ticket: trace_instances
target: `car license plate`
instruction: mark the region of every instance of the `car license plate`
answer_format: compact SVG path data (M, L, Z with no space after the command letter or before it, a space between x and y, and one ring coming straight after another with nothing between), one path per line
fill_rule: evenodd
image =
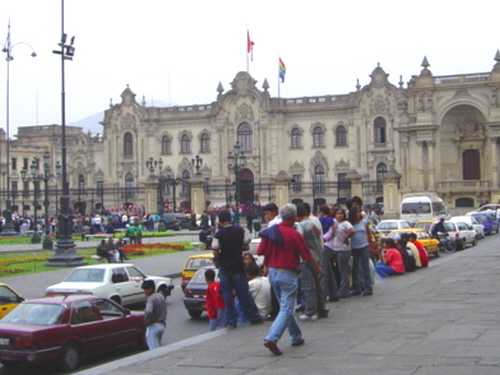
M9 338L1 337L0 338L0 345L4 346L8 346L10 344L10 340Z

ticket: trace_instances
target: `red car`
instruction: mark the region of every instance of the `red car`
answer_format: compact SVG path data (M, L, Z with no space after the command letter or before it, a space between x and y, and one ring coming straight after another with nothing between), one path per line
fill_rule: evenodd
M145 349L144 326L144 312L131 311L106 298L87 295L69 295L42 298L25 301L0 320L0 362L5 366L10 366L18 364L32 364L47 363L56 364L64 371L74 370L79 364L80 358L134 344L138 345L141 349Z

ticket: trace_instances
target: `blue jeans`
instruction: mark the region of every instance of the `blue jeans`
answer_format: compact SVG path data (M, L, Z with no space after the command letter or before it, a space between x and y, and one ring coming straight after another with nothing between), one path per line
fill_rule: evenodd
M370 273L369 262L369 249L367 245L365 247L357 249L352 249L353 264L352 277L352 290L360 293L362 289L366 291L372 291L372 282Z
M376 265L376 272L383 278L384 278L395 275L399 275L401 273L398 273L391 267L382 263L378 262Z
M249 291L248 280L244 272L229 272L220 268L219 273L219 277L221 285L221 291L225 304L227 325L230 326L236 327L238 315L234 304L233 295L233 291L234 291L238 299L245 317L247 319L251 322L262 320L253 298Z
M148 346L149 350L151 350L157 348L161 346L161 340L165 329L165 325L162 323L152 323L146 327L146 339Z
M225 312L225 309L221 308L223 309L217 309L217 317L214 319L209 319L209 331L212 331L223 328L226 326Z
M275 268L269 268L269 280L276 296L279 302L280 308L279 312L272 324L266 337L266 340L277 342L287 328L291 339L291 343L296 343L303 337L294 314L295 301L297 296L298 282L298 274L297 270L286 270Z

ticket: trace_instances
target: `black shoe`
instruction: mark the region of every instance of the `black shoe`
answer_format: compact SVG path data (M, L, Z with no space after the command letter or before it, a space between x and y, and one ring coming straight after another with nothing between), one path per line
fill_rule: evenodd
M364 290L362 294L364 296L368 296L373 295L373 291L371 290Z
M361 295L361 291L357 290L352 290L350 293L351 296Z
M274 355L281 355L282 353L282 351L278 348L276 343L268 340L264 340L264 346L270 350Z
M305 344L305 340L302 338L300 339L296 342L292 343L291 346L295 347L300 346Z
M295 311L296 313L305 311L305 307L299 306L299 307L295 309Z

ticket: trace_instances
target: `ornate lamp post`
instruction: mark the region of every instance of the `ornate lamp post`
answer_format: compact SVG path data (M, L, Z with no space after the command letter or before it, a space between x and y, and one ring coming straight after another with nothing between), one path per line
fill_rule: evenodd
M146 165L150 172L149 179L153 180L158 179L157 194L157 212L160 216L163 212L163 188L166 178L162 173L163 162L161 158L158 160L154 160L152 156L146 161ZM155 175L155 170L159 173Z
M45 227L45 236L43 242L43 249L48 250L53 250L53 243L50 237L49 214L49 209L48 211L49 206L48 185L49 180L52 176L50 173L50 163L49 152L45 152L43 158L44 163L43 166L43 170L44 192L44 205Z
M10 63L14 58L12 55L13 48L20 44L27 45L32 51L31 56L36 57L37 56L32 46L27 43L21 42L12 44L10 36L10 22L9 20L8 28L8 32L5 44L0 43L3 47L1 52L6 53L7 69L6 92L6 194L7 192L6 201L6 208L3 212L3 216L5 219L5 224L1 233L4 236L13 236L19 234L15 231L12 219L12 212L10 196L10 166L11 162L10 157Z
M39 194L40 181L42 181L44 176L41 174L39 174L39 158L34 158L30 166L30 173L31 177L28 176L28 172L26 169L22 169L21 172L22 181L26 183L27 182L32 181L34 186L34 196L33 200L34 216L34 229L31 241L33 244L42 242L40 236L38 232L38 218L37 214L38 208L38 203L37 198Z
M236 208L235 217L235 223L239 225L240 195L240 174L242 170L246 167L246 157L240 148L239 142L235 142L237 143L233 147L233 152L229 151L227 158L227 162L229 170L233 171L235 175L235 204Z
M62 137L61 144L62 190L62 195L60 199L60 211L58 217L58 228L56 248L56 252L54 256L48 259L46 266L63 266L63 267L84 265L83 257L76 254L75 248L75 244L72 238L72 227L73 217L70 209L69 190L67 175L66 132L65 113L65 60L72 60L75 52L74 43L74 37L72 37L69 44L67 44L67 36L64 31L64 0L61 0L61 40L58 44L61 50L55 50L52 52L61 56L61 119Z
M196 174L197 176L201 175L200 169L202 165L203 161L203 159L198 155L196 155L195 158L192 159L192 164L194 167L196 171Z

